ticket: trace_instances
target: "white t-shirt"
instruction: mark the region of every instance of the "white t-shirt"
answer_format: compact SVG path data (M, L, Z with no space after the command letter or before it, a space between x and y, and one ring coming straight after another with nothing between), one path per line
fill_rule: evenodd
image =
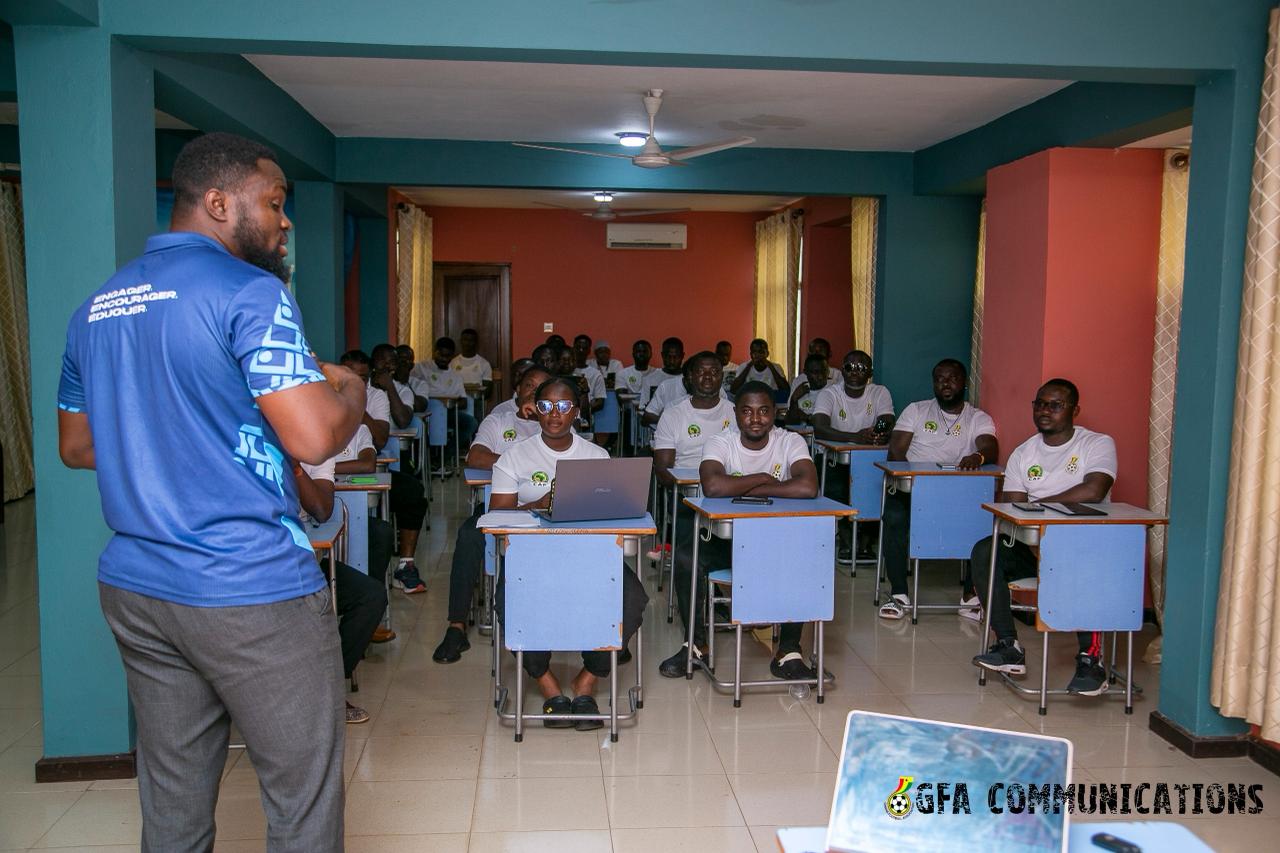
M517 400L513 397L496 405L491 412L490 415L508 414L515 415L518 411Z
M370 431L366 425L360 424L356 432L346 446L338 454L322 463L313 466L306 463L300 463L304 471L314 480L324 479L332 482L335 478L335 467L337 463L357 460L361 451L365 449L375 449Z
M1039 432L1026 440L1013 451L1006 464L1003 490L1007 492L1025 492L1032 502L1059 494L1082 483L1088 473L1103 473L1115 478L1118 468L1115 444L1110 436L1076 426L1072 438L1065 444L1055 447L1047 445Z
M607 365L603 366L593 359L588 362L603 374L606 378L610 375L614 376L615 389L617 388L617 384L619 377L623 370L623 366L620 360L616 359L610 359Z
M710 409L695 408L691 399L687 398L673 404L664 410L656 427L653 445L655 450L675 449L675 467L697 467L700 463L704 446L710 438L724 431L735 429L734 407L727 400L721 399Z
M516 494L518 505L524 505L539 500L549 491L554 480L558 461L569 459L585 459L608 458L607 451L576 434L572 435L572 443L566 451L557 453L547 446L540 432L535 436L518 442L504 453L492 469L491 494Z
M838 384L829 384L820 391L813 414L825 414L829 416L832 428L845 432L856 432L872 427L880 415L892 415L894 411L891 395L886 387L871 383L866 385L861 396L856 398L848 396L842 382Z
M828 386L824 386L824 388L817 391L811 390L801 397L798 402L799 409L806 418L810 418L814 415L819 396ZM793 394L795 389L792 387Z
M538 422L517 417L514 408L506 412L500 412L496 409L480 423L473 444L482 446L501 456L517 442L540 433L540 426Z
M791 478L791 467L798 459L811 460L807 443L799 434L776 427L769 434L767 444L760 450L750 450L742 444L740 433L735 430L726 431L712 437L705 443L702 460L716 460L722 464L726 473L732 476L741 476L766 472L781 482Z
M683 375L680 371L673 375L660 368L660 370L654 370L646 376L641 392L640 405L647 410L648 403L652 400L657 388L673 378L682 380Z
M683 399L687 399L690 395L684 385L684 375L668 376L655 389L651 398L645 407L645 413L660 416L666 408Z
M402 402L412 410L414 407L414 401L415 393L409 385L393 380L395 390Z
M449 365L450 370L459 376L465 384L481 384L492 380L492 368L489 362L482 356L478 354L468 358L458 354L452 359Z
M988 414L966 402L961 412L954 415L943 412L935 398L912 403L905 407L893 430L913 433L913 439L906 457L911 462L929 462L945 464L957 464L960 460L976 451L976 438L981 435L996 436L995 424Z
M371 419L383 421L391 425L390 405L385 391L370 385L366 385L366 412Z
M604 399L607 392L603 373L597 369L595 365L589 363L584 367L574 369L574 376L586 376L588 384L588 396L592 402Z
M623 368L615 382L615 389L624 390L634 394L640 394L646 383L647 378L659 370L651 365L643 371L638 369L634 364Z
M428 398L461 398L467 396L462 378L449 370L441 369L432 361L418 363L411 372L411 377L417 377L425 384Z
M829 368L827 384L822 388L830 387L831 382L838 381L843 382L842 375L838 369L833 367ZM808 381L807 375L803 371L791 379L790 388L793 393L801 384Z
M747 362L742 367L746 372L746 382L759 381L776 390L778 387L772 371L767 368L762 371L758 370L754 367L752 362ZM780 365L771 362L778 370L785 379L786 374Z

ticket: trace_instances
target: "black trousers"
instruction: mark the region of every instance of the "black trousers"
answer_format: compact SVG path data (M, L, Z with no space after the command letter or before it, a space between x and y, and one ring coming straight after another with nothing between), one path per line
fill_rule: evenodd
M1011 608L1011 598L1007 583L1024 578L1036 576L1038 569L1038 559L1030 547L1023 543L1015 541L1012 546L1001 543L996 555L994 588L991 602L986 601L993 541L991 537L986 537L975 544L971 554L970 563L972 576L983 604L990 612L992 630L998 640L1016 640L1017 634ZM1092 651L1094 634L1090 632L1077 632L1080 651Z
M883 527L883 556L886 575L890 582L892 595L908 594L907 576L911 494L905 492L898 491L885 494L884 508L881 523Z
M387 598L383 582L364 574L344 563L338 562L336 566L338 630L341 644L344 675L349 678L363 655L387 605Z
M699 542L697 606L694 612L694 643L701 647L707 643L706 607L709 585L707 578L709 571L731 568L732 546L730 541L713 536L710 540ZM682 505L679 509L677 534L674 582L679 611L686 631L688 632L689 594L692 566L692 547L696 517L692 510ZM804 623L782 623L779 630L779 653L799 652Z
M640 580L630 568L624 566L622 573L623 579L623 623L622 646L626 647L642 623L643 614L648 602L648 597ZM591 674L599 678L607 677L611 671L609 651L581 651L584 668ZM530 677L538 679L549 670L552 655L551 651L525 651L523 658L525 671ZM505 597L505 584L501 583L498 589L495 603L497 613L500 619L504 613ZM573 601L563 602L562 612L548 615L552 618L572 619Z
M396 523L399 530L420 531L427 511L427 505L422 483L415 477L409 474L391 471L390 507L396 518Z
M385 576L388 564L394 549L395 531L390 523L370 516L368 522L368 542L369 576L375 580L381 585L385 585Z
M475 587L483 571L485 536L476 526L477 519L483 514L483 504L479 504L471 516L460 524L456 537L450 575L448 605L448 621L465 624L469 618Z
M848 504L850 499L849 464L838 464L826 470L826 482L824 492L824 496L843 504ZM851 545L852 540L852 521L842 518L837 521L837 534L839 545L843 547Z

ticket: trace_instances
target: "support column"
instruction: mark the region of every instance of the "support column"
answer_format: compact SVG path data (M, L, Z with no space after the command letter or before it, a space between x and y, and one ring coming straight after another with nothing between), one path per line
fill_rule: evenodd
M294 262L296 266L293 287L302 313L308 340L320 358L327 361L335 361L343 350L345 340L344 319L345 284L343 270L343 200L340 188L335 183L316 181L296 181L293 185L295 220L295 233L291 240Z
M379 342L387 340L388 318L389 309L387 296L388 262L388 228L385 218L363 217L358 220L358 233L361 246L359 275L360 287L360 317L359 330L361 346L366 350Z
M98 557L110 534L102 520L94 473L63 468L57 450L56 393L68 319L76 307L123 263L142 252L146 236L154 230L156 205L152 71L144 57L97 29L17 26L14 33L20 118L29 310L36 489L44 757L37 769L37 779L59 779L67 756L90 756L88 771L95 778L132 773L133 726L120 658L101 613L95 577Z

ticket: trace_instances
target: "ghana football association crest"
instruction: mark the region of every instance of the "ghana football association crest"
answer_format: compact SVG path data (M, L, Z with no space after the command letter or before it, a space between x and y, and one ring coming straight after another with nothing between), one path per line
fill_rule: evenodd
M924 433L936 433L938 430L938 425L936 421L930 420L926 420L923 426Z
M772 467L770 474L776 479L781 480L782 470L782 465L779 463L775 463Z
M690 424L687 428L687 433L689 437L694 438L698 437L701 433L701 428L696 424Z
M865 415L873 415L873 404L869 400L865 406Z
M1079 459L1078 455L1072 455L1069 459L1066 469L1067 473L1073 474L1077 473L1079 465Z
M502 434L503 441L511 442L516 440L517 434L516 430L513 428L508 428Z
M550 480L549 475L543 471L535 471L530 478L532 483L538 485L546 485Z
M886 799L884 805L886 811L889 816L897 820L902 820L909 816L914 808L912 799L908 792L914 781L914 776L901 776L895 789Z
M1041 480L1044 475L1044 469L1038 464L1034 464L1029 466L1026 473L1027 479L1032 482Z

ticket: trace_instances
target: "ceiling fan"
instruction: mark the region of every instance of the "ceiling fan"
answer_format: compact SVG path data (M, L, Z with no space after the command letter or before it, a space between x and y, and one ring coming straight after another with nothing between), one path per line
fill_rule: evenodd
M696 157L753 143L754 137L737 137L665 152L660 147L654 133L655 118L662 104L663 89L651 89L646 92L643 99L649 122L649 132L642 150L636 155L631 155L591 151L528 143L514 142L516 146L529 148L605 157L629 159L636 166L654 169L674 165L690 165L686 161Z
M611 204L614 199L613 193L604 191L593 194L593 200L597 203L597 207L587 210L538 201L538 205L579 212L584 216L600 221L611 221L617 218L626 217L634 217L687 212L689 208L653 209L642 209L619 211L613 209Z

